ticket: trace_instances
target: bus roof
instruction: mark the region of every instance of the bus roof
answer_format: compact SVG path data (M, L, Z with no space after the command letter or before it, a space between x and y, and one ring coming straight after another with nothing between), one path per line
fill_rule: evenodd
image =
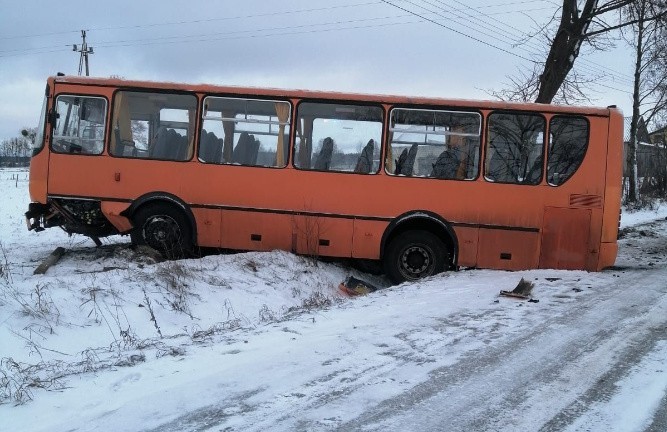
M612 110L619 111L615 106L605 108L577 106L483 100L439 98L416 96L372 94L295 89L288 89L200 84L130 80L119 78L108 78L73 76L51 76L49 82L65 83L77 85L105 86L123 88L138 88L184 91L199 93L212 93L254 96L267 96L289 98L328 99L350 101L363 101L379 103L419 105L444 105L451 107L502 110L524 110L553 113L563 113L602 116L609 116Z

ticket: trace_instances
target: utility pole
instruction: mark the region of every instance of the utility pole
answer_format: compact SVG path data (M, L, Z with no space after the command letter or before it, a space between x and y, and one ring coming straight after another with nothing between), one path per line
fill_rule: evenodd
M94 54L93 47L88 47L86 40L86 31L81 29L82 39L83 41L80 49L78 49L77 45L73 43L73 52L80 52L80 59L78 73L79 76L82 75L82 71L85 62L85 68L86 76L89 76L89 69L88 54Z

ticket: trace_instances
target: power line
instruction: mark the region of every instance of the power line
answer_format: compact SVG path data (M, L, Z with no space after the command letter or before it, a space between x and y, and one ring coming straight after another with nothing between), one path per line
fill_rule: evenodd
M278 31L301 29L310 27L333 26L338 26L346 24L355 24L365 22L411 17L411 14L403 14L401 15L388 16L350 20L342 20L319 23L315 23L293 26L289 26L226 32L207 33L191 35L169 36L150 38L102 41L97 44L97 48L121 47L190 42L231 39L227 37L219 38L210 38L214 36L231 36L243 34L251 34L247 36L231 37L235 39L269 36L261 33L274 32L270 34L271 36L280 35L310 33L317 33L318 30L276 33ZM365 28L380 27L389 25L408 24L418 22L413 20L412 21L392 22L386 24L378 25L343 27L336 29L318 29L321 31L330 31ZM65 51L65 49L48 50L51 48L58 48L65 45L57 45L57 46L34 48L36 52L24 54L37 54L53 52ZM9 57L23 54L25 50L21 50L20 54L10 54L4 55L0 54L0 57ZM255 36L251 33L260 33Z
M133 25L121 26L99 27L87 28L86 31L100 31L119 30L137 28L146 28L160 26L180 25L232 20L253 18L268 17L292 14L313 12L360 7L381 4L383 1L370 1L372 2L357 3L316 8L297 9L293 10L259 14L241 15L230 17L224 17L193 20L187 20L167 22L146 23ZM77 30L65 30L61 31L35 34L4 36L0 36L0 40L23 39L67 34L80 32ZM473 7L476 9L484 9L514 5L541 3L553 4L548 0L525 0L492 4L483 6ZM527 10L528 11L545 10L540 8Z
M577 67L590 73L610 75L622 81L628 86L633 82L630 76L596 63L582 57ZM502 28L485 20L480 21L497 29L501 32L494 32L507 39L506 33L514 36L517 39L509 39L514 47L519 45L519 39L530 36L526 33L517 31L516 28L509 25L495 18L488 13L475 11L475 12L488 18L492 21L500 24ZM524 44L535 51L526 51L535 56L542 55L543 47L534 42L527 42ZM474 9L458 0L452 0L457 4L461 5L470 10ZM434 0L440 4L445 4L439 0ZM468 18L466 20L472 23ZM583 66L581 63L587 63Z
M392 25L399 25L427 21L483 44L535 64L539 62L446 25L436 19L431 19L390 2L382 0L362 3L259 14L197 20L145 24L130 26L104 27L95 30L109 30L133 28L145 28L169 25L199 23L226 20L233 20L329 10L372 5L386 3L409 14L389 17L383 17L293 26L278 27L230 32L223 32L138 39L122 40L101 42L98 47L108 48L179 43L206 42L218 40L253 38L357 29L382 27ZM516 13L516 11L484 12L487 8L521 5L537 3L553 4L546 0L529 0L499 3L477 7L473 7L455 0L462 7L457 8L437 0L441 7L424 0L422 1L437 10L434 11L410 1L406 2L446 20L472 29L492 39L503 39L510 45L534 57L542 56L542 48L532 42L525 44L538 52L521 47L516 47L517 40L509 38L507 34L520 37L526 36L526 33L517 33L514 28L492 16L497 14ZM338 26L378 20L402 18L409 16L419 17L420 21L407 21L373 25L339 27L334 29L298 30L313 26L334 25ZM54 49L65 45L0 51L0 57L7 57L19 55L40 54L65 51L65 49ZM581 68L590 71L608 70L618 78L623 78L621 74L603 66L598 65ZM484 19L472 20L473 16L482 16L500 24L502 28ZM490 27L479 30L479 21ZM472 11L464 15L458 13L466 10ZM472 25L466 25L461 21L466 21ZM20 52L17 54L4 54L11 52ZM439 14L438 10L450 16ZM67 31L56 34L71 33Z
M169 25L177 23L198 23L206 21L226 20L264 16L268 14L261 14L257 15L252 15L224 18L219 18L204 20L183 21L168 23L158 23L143 25L116 27L98 28L92 30L106 30L132 28L149 27L165 25ZM27 53L32 52L36 54L61 51L58 49L69 45L64 44L53 45L29 48L18 48L6 50L0 50L0 57L9 57L9 55L1 55L14 52ZM489 7L528 3L544 2L546 0L529 0L520 2L502 3L494 5L489 5ZM103 41L99 43L112 43L134 41L145 41L163 39L161 38L147 38L142 39L111 41ZM187 35L164 37L174 39L183 37L185 38L189 37L204 36L209 34L203 34L201 35ZM317 9L308 9L300 10L297 12L315 11L319 11L333 8L319 8ZM383 2L379 1L378 2L362 3L356 5L367 5L380 4ZM489 14L503 14L512 13L512 11L502 11ZM49 33L52 34L61 34L70 33L70 31L65 32ZM258 29L253 31L257 31L272 30L274 29ZM219 33L211 33L210 35L221 34ZM544 10L543 8L530 10ZM369 18L370 21L377 18ZM52 51L44 51L46 50L54 50ZM462 9L454 9L457 10L464 10ZM91 31L89 28L87 31Z
M200 42L207 42L225 40L246 39L250 39L277 36L320 33L347 30L372 28L376 28L416 23L421 22L418 20L412 20L414 21L393 22L369 25L362 25L346 27L325 29L310 30L292 31L250 35L240 36L232 36L233 33L228 33L226 37L220 37L210 38L206 37L198 39L190 40L160 41L153 41L141 43L113 44L105 45L102 47L111 48L134 46L143 46L169 44Z
M497 34L499 38L504 39L516 47L517 40L510 39L506 36L505 32L516 35L514 28L500 21L486 13L480 12L458 1L453 0L467 8L473 10L474 13L486 16L492 20L501 24L510 30L504 30L497 26L485 20L480 20L484 23L500 31L487 28L483 30L475 29L486 36L493 37L486 32L488 31ZM595 63L585 59L582 59L577 67L589 73L609 75L618 80L624 81L625 85L630 85L632 81L625 75L612 69ZM470 23L476 27L478 23L470 19L469 15L464 16L450 12L463 10L454 8L449 5L449 9L445 9L430 2L424 0L425 3L459 19L449 18L450 20L462 25L461 19ZM527 43L526 45L537 51L530 51L521 47L517 48L533 56L543 56L541 52L543 48L533 43ZM407 1L415 6L442 17L447 18L442 15L417 4ZM582 65L581 62L590 63L594 65ZM442 5L443 1L435 0ZM526 34L520 34L521 37Z
M456 30L448 26L426 17L394 4L387 0L382 0L382 2L411 14L420 18L426 21L430 22L453 32L473 40L477 42L506 53L518 58L534 63L535 61L526 57L520 55L475 37L461 31Z
M579 66L581 69L581 63L585 63L590 66L584 66L585 69L592 73L602 73L612 75L630 85L633 81L631 76L614 70L608 67L604 66L585 58L581 58ZM517 36L517 40L515 41L517 44L520 38L529 37L528 33L522 32L515 32L515 28L487 14L481 13L496 22L497 22ZM533 48L541 51L542 47L535 43L530 43ZM458 0L452 0L456 3L466 6Z
M199 24L207 22L225 21L242 19L266 17L302 13L324 11L381 4L381 1L374 1L370 2L315 8L301 9L260 14L242 15L230 17L224 17L203 19L153 23L122 26L92 28L85 29L88 31L97 31L120 30L136 28L147 28L151 27L190 24ZM0 40L23 38L28 38L48 36L73 33L76 33L80 30L71 30L67 31L56 32L19 36L10 36L0 37Z
M263 32L299 29L316 26L329 26L345 24L353 24L362 22L377 21L398 18L404 18L410 16L406 14L399 15L349 20L342 20L319 23L315 23L291 26L275 27L247 30L242 30L227 32L219 32L190 35L171 36L167 36L151 38L123 40L101 42L97 45L106 47L115 46L119 43L136 43L166 40L174 40L196 38L225 35L224 36L247 33Z

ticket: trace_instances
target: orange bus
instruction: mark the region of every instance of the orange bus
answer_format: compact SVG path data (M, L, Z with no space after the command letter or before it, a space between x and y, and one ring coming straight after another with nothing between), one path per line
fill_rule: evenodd
M99 237L127 233L135 244L148 244L168 255L203 247L239 250L285 250L308 255L351 258L381 263L392 281L414 280L460 266L512 270L540 268L598 270L615 263L621 199L623 117L615 107L597 108L306 91L147 82L58 75L48 79L40 127L30 166L30 207L25 217L31 230L60 226L67 232L88 235L99 244Z

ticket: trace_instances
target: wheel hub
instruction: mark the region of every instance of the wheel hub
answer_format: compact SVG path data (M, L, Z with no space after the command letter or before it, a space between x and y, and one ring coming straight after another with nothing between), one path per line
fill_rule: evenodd
M413 246L405 249L401 256L401 266L407 273L407 275L414 277L419 277L426 271L431 263L430 255L426 249L419 246Z
M169 248L175 245L180 241L181 235L180 228L177 222L172 218L165 215L155 216L149 219L144 226L144 238L147 244L156 249Z

